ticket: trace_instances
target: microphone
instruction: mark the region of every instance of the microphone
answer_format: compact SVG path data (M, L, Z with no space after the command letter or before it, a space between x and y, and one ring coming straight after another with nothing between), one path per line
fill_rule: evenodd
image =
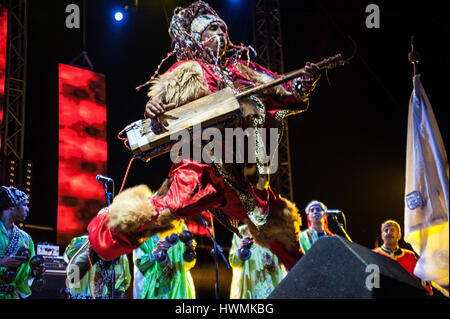
M335 209L331 209L333 210L328 210L326 211L326 215L337 215L342 214L342 211Z
M113 182L113 179L110 178L99 174L99 175L96 176L96 180L99 182Z

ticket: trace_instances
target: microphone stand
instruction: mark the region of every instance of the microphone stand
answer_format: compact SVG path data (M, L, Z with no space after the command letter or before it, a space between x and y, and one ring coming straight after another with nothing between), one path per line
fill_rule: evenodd
M102 179L102 185L105 193L105 197L107 204L107 206L110 206L112 202L113 198L113 194L112 192L108 192L108 181L103 181ZM114 299L115 297L115 260L112 260L112 264L111 265L112 269L111 274L111 286L112 284L111 291L111 299ZM111 178L112 188L114 192L114 182Z
M110 206L111 203L113 198L113 194L109 192L108 192L107 188L107 184L108 182L106 181L102 181L103 188L105 193L105 198L108 206ZM114 186L113 187L114 189Z
M210 237L213 241L214 245L214 247L212 251L212 255L214 256L215 264L216 287L215 288L216 295L216 299L219 299L219 290L218 271L218 265L217 254L220 254L226 265L229 270L230 266L225 257L220 246L216 241L214 237L209 230L205 221L202 215L200 215L203 224L208 232Z
M352 242L352 241L346 230L346 221L344 213L341 213L342 217L343 215L344 223L340 223L337 218L335 214L331 215L333 220L334 220L342 232L345 236L348 241ZM345 228L344 226L345 223Z

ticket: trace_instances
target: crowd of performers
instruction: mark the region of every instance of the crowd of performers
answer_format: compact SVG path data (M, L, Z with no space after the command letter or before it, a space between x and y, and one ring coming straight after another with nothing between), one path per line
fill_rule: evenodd
M270 175L261 156L266 151L264 144L257 133L259 129L277 128L282 131L285 117L307 111L311 96L321 75L318 65L307 62L302 76L239 100L243 116L232 123L233 127L254 129L256 137L255 153L256 163L225 163L212 157L210 164L187 158L173 164L166 179L157 191L153 191L146 185L137 185L121 191L109 206L101 210L89 223L86 236L73 239L65 253L68 263L68 274L72 281L70 287L72 298L105 298L110 295L121 296L129 287L131 279L127 256L133 253L134 275L133 298L195 298L195 289L190 270L195 264L195 241L186 231L184 221L204 211L208 211L228 229L234 233L229 258L233 271L231 298L265 298L320 237L334 235L327 229L325 204L313 200L307 208L308 229L301 232L301 217L294 203L275 194L270 187ZM228 87L236 92L272 81L280 76L249 59L254 52L251 47L232 43L229 37L227 25L207 3L199 0L185 8L175 8L169 29L173 49L161 63L152 78L138 89L148 86L149 101L145 108L146 115L158 128L158 116L166 111ZM30 260L16 255L20 247L28 248L31 258L34 254L32 239L13 224L27 213L27 199L21 191L13 188L2 187L0 250L0 298L26 297L31 293L28 283L42 271L42 265L30 269ZM417 258L390 241L395 235L386 234L385 244L375 251L397 260L410 272ZM164 73L159 75L159 69L172 55L178 60ZM4 274L14 268L16 275L12 282L6 282ZM111 260L115 260L113 279L110 274ZM79 275L78 281L73 275L72 270L76 268ZM399 223L389 222L394 226L400 235ZM113 292L109 291L111 282L115 282Z
M190 271L196 264L196 241L183 223L180 234L175 232L163 237L156 235L149 238L138 247L132 251L132 264L126 255L121 255L113 261L95 257L93 252L89 258L90 268L76 280L73 274L68 276L68 285L62 295L71 299L122 299L131 297L135 299L196 299L196 288ZM41 281L46 270L42 259L36 257L32 238L15 224L26 220L28 209L28 200L25 193L13 187L0 186L0 299L20 299L29 297L33 291L39 292L46 283ZM256 243L246 224L238 226L239 234L233 235L228 256L228 261L232 268L232 278L229 299L266 299L289 271L271 250ZM400 248L401 230L400 226L395 220L387 220L381 224L380 234L383 244L372 251L393 259L401 265L415 278L420 281L413 273L418 256L408 249ZM328 229L327 208L322 202L314 200L309 203L305 209L308 227L299 234L298 239L302 252L306 253L319 238L335 235ZM80 253L89 241L86 235L72 239L65 249L64 256L70 270L74 256ZM432 296L433 291L428 282L421 282ZM131 288L133 293L126 293Z

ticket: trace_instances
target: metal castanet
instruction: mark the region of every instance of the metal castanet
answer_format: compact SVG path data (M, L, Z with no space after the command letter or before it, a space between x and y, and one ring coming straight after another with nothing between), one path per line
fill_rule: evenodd
M232 122L235 117L242 116L239 100L264 90L281 84L301 76L305 73L304 68L302 68L283 75L272 81L257 86L235 94L232 89L228 87L217 92L203 97L166 112L157 117L158 123L151 119L140 120L132 123L123 129L119 134L119 136L126 132L129 146L134 155L144 161L148 161L150 159L169 152L171 148L178 140L171 139L171 136L177 136L186 130L192 133L195 127L199 126L203 129L214 126L219 127L223 127ZM347 61L343 60L341 53L337 55L324 59L316 64L320 70L334 68L338 65L344 65Z

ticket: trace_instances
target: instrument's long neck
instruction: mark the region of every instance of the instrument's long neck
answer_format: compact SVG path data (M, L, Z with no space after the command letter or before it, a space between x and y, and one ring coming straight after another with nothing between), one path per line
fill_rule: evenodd
M236 96L237 99L243 98L254 94L258 92L278 85L289 81L295 78L297 78L304 74L304 68L302 68L288 73L270 82L266 83L260 85L239 93ZM335 68L338 65L342 65L345 63L342 59L341 53L332 57L324 59L316 64L321 70L326 68L329 69Z

